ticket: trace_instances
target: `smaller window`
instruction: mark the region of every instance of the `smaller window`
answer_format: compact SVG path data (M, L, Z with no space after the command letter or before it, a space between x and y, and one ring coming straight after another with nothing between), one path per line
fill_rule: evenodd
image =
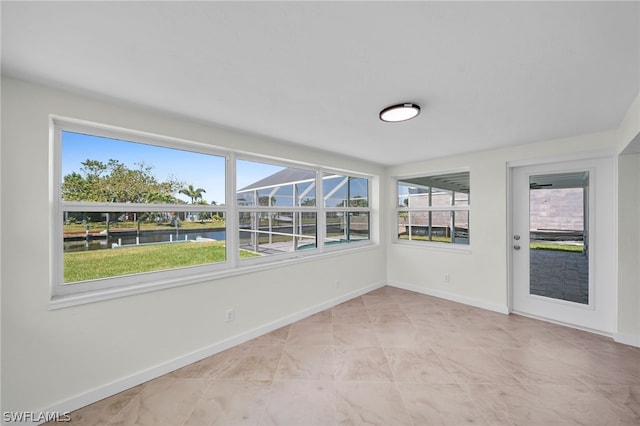
M470 198L470 172L459 172L439 175L404 178L397 179L397 237L399 241L433 242L468 245L470 241L469 232Z
M316 171L309 169L302 169L246 160L236 160L237 178L238 229L239 247L243 258L242 253L250 253L256 256L270 256L317 248Z
M266 210L257 212L239 212L239 236L240 250L261 256L293 252L297 250L316 248L316 212L304 212Z
M341 244L370 239L369 190L369 180L365 178L347 176L328 173L323 174L323 199L326 215L325 245Z

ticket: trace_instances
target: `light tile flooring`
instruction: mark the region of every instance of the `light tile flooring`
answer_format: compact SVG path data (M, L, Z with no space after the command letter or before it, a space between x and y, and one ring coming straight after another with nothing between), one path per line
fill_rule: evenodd
M390 287L377 290L99 402L72 413L72 424L83 425L397 425L455 425L468 423L502 425L640 425L640 349L617 344L608 338L514 315L507 316Z

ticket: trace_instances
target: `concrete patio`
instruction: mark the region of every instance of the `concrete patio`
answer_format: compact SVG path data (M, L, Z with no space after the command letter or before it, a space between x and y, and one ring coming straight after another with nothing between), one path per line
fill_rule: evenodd
M568 252L553 250L538 250L530 250L530 290L531 294L584 304L588 304L589 283L588 276L588 255L577 252Z

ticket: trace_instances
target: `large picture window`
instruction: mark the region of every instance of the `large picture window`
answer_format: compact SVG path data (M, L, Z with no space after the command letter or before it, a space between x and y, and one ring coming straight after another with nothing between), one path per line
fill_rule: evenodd
M67 286L87 281L94 281L93 285L98 286L107 279L121 277L120 283L125 283L132 275L226 262L225 157L166 146L139 138L70 125L58 126L60 153L60 172L59 199L61 207L62 247L61 285Z
M336 244L370 240L369 178L330 172L324 168L263 161L259 157L236 159L236 153L213 148L206 145L63 119L53 119L53 189L55 204L53 215L53 296L64 296L113 288L146 287L176 285L220 274L241 273L244 265L263 260L321 254Z
M470 185L469 172L461 172L438 175L401 178L397 180L397 237L399 241L431 242L468 245L470 241L469 228L470 200Z

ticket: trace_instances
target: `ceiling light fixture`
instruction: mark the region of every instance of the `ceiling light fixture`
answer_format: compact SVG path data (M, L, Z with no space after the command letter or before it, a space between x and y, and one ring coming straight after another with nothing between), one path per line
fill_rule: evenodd
M401 104L393 105L385 108L380 112L379 116L380 120L387 122L399 122L408 120L413 118L417 116L420 112L420 106L416 104L412 103L403 103Z

